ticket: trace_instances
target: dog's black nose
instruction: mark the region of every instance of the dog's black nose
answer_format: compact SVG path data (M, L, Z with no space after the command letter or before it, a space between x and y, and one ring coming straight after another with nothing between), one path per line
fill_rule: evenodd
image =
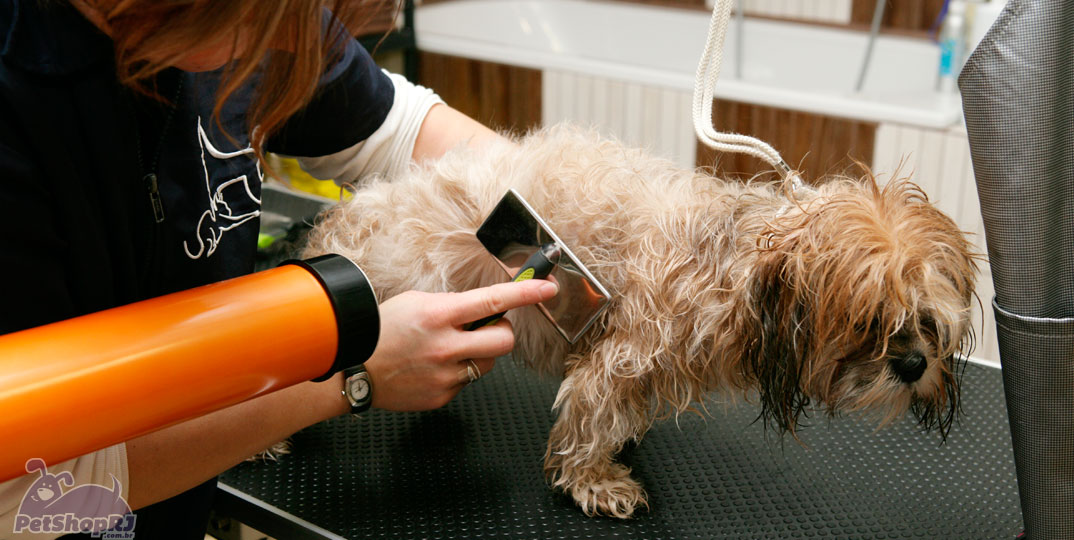
M903 356L891 358L889 361L892 369L902 382L907 383L911 383L916 381L921 378L927 366L927 361L924 355L920 353L914 352Z

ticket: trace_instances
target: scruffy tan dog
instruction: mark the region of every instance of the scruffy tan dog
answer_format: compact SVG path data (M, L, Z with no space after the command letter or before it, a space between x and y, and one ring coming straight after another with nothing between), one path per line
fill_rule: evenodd
M586 513L626 517L647 500L642 488L614 458L628 440L640 439L655 418L687 411L715 389L758 398L764 423L791 434L814 403L831 413L871 410L885 423L911 410L922 427L946 434L958 409L958 358L972 347L970 312L976 266L968 243L953 221L929 204L918 188L902 180L880 186L873 180L833 179L819 186L791 192L774 183L728 183L575 128L557 127L478 152L463 149L396 179L374 181L359 188L353 199L329 212L313 231L306 257L333 251L352 258L368 273L382 300L406 290L458 291L507 280L503 271L475 238L475 231L510 186L520 192L613 295L611 306L579 343L569 347L533 307L512 314L518 336L516 353L537 367L565 375L554 405L559 413L548 444L544 466L552 484L570 494Z

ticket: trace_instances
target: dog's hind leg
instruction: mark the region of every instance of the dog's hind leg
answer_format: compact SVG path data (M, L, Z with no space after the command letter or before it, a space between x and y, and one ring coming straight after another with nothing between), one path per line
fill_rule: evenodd
M628 440L639 438L649 424L649 397L645 389L645 377L623 377L614 373L614 365L599 360L614 359L595 350L590 356L573 365L562 383L556 400L559 416L552 429L545 457L545 471L553 486L569 494L587 515L604 515L628 519L639 505L648 506L645 493L640 484L631 477L629 468L615 461L615 456ZM606 352L623 349L606 340L597 349Z

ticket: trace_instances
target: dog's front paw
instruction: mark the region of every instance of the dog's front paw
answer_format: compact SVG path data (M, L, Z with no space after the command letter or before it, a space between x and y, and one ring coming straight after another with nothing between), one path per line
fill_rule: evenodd
M254 455L246 458L245 461L250 462L258 462L279 461L280 457L291 453L292 447L292 443L290 439L285 439L274 444L270 447L261 451Z
M612 463L599 474L592 471L588 471L565 488L586 515L591 516L603 515L623 519L630 518L639 506L648 507L647 497L642 486L629 475L630 469L618 463Z

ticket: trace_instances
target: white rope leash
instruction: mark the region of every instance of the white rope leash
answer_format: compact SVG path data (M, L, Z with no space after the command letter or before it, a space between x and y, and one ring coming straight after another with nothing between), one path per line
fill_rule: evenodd
M697 68L692 103L692 116L696 135L701 142L717 151L743 153L757 158L768 163L776 169L786 181L790 181L796 189L802 183L801 179L784 161L776 150L766 143L754 137L733 133L722 133L715 130L712 108L714 90L719 74L723 53L723 47L733 0L716 0L709 26L707 41Z

